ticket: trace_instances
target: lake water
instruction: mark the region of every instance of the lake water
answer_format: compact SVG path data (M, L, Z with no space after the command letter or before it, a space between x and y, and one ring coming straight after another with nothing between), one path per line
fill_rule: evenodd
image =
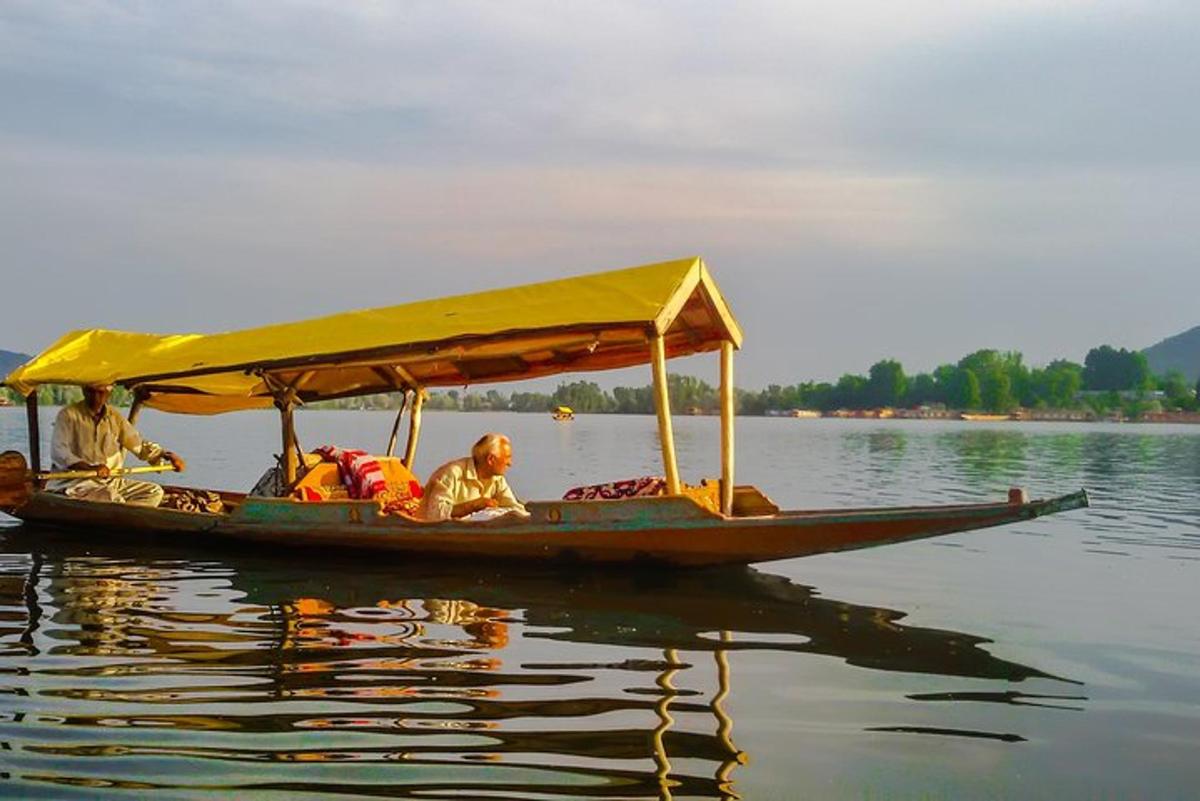
M786 508L999 500L1012 485L1036 497L1088 488L1094 507L1018 525L890 547L716 571L640 574L623 569L570 574L509 563L407 564L403 559L255 553L81 538L17 527L0 528L0 798L319 798L1174 799L1200 796L1200 427L742 418L737 421L739 483L754 483ZM574 484L661 472L652 417L584 416L559 424L542 415L428 413L417 472L459 455L485 430L507 431L516 443L511 482L523 497L553 498ZM265 412L190 419L146 412L141 430L187 457L191 484L246 490L278 450L278 418ZM393 421L389 413L299 412L302 442L382 449ZM719 474L716 418L675 420L684 480ZM0 448L24 447L24 410L0 408Z

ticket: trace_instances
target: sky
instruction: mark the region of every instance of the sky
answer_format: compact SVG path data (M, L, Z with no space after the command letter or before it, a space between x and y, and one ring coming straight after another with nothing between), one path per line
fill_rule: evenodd
M68 329L100 327L161 332L219 331L696 255L704 257L746 333L736 383L749 388L864 372L878 359L897 358L911 374L984 348L1021 351L1030 365L1083 357L1096 344L1143 348L1200 323L1200 103L1200 5L1193 2L712 2L130 2L5 0L0 13L0 348L35 354ZM715 377L715 355L672 368ZM650 383L648 369L601 382Z

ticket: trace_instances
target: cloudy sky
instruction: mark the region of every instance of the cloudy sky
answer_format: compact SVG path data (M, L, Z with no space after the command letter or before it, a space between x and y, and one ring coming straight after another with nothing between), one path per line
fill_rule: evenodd
M981 347L1021 350L1033 365L1061 356L1079 360L1097 343L1140 348L1200 323L1200 104L1200 5L1193 2L874 2L870 3L544 2L68 2L4 0L0 19L0 348L36 353L65 329L96 326L155 331L215 331L693 255L704 255L747 332L738 383L749 388L862 371L885 356L922 371Z

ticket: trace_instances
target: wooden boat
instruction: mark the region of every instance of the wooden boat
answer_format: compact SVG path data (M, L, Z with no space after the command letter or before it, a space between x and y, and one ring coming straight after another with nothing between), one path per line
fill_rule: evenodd
M959 415L960 420L975 422L991 422L1008 421L1014 419L1011 414L971 413L963 412Z
M18 453L0 458L0 507L25 521L90 530L157 534L206 546L222 538L277 547L310 546L461 558L497 557L594 562L650 561L678 565L743 564L874 546L1005 524L1088 505L1085 491L1033 502L1017 489L998 502L943 506L783 511L755 487L734 484L733 355L742 342L742 332L702 260L693 258L525 286L214 335L157 335L99 330L70 332L4 381L26 398L30 438L29 470ZM403 414L410 418L403 467L415 464L424 388L507 381L574 371L599 370L650 364L665 477L665 495L612 500L528 502L529 518L506 516L487 522L425 521L383 513L374 501L343 500L316 502L221 491L224 511L214 514L76 500L41 488L36 388L44 384L120 384L133 392L132 420L146 406L173 413L204 414L274 406L280 410L283 476L289 487L304 479L293 414L297 404L390 391L405 397L383 457L391 460ZM720 353L721 478L690 487L681 481L675 451L666 376L666 359L714 350Z
M552 413L553 419L559 421L568 421L574 419L574 411L569 407L560 405L555 408Z

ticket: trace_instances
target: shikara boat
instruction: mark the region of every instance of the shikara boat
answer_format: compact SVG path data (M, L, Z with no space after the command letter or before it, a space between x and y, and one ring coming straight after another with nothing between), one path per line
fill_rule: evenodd
M574 419L574 413L571 407L559 405L552 412L552 418L557 421L568 421Z
M30 439L29 465L14 451L0 459L0 508L27 522L93 530L150 533L207 546L222 538L277 547L314 546L454 558L496 557L587 562L651 562L678 565L744 564L874 546L1005 524L1088 505L1085 491L1032 502L1016 488L995 502L959 505L783 511L757 488L734 483L733 355L743 342L741 330L702 259L692 258L542 283L219 334L160 335L103 330L71 331L4 381L26 399ZM305 459L295 435L294 409L304 403L384 392L402 393L404 401L382 459L406 470L413 465L419 438L423 392L430 387L471 385L650 364L665 478L662 495L614 499L532 501L527 519L508 515L487 522L425 521L383 512L372 500L305 501L221 491L223 511L215 513L82 501L43 489L35 390L43 384L118 384L132 391L131 420L146 406L179 414L211 414L273 406L280 411L283 479L289 488L305 480ZM716 351L720 357L721 477L692 486L682 483L676 459L665 366L669 358ZM404 457L392 457L403 414L410 420Z

